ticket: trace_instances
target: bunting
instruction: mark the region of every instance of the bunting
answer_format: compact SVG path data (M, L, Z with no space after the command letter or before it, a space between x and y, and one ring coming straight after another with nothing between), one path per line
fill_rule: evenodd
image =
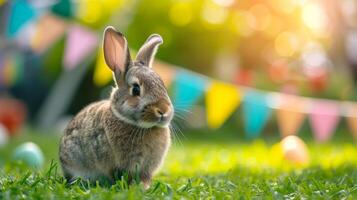
M339 120L339 111L340 113L339 105L333 102L324 101L320 100L316 100L312 102L311 103L311 109L309 119L316 140L322 142L326 141L331 137L332 133L335 129Z
M17 36L13 38L17 45L23 49L27 49L31 48L31 41L34 36L35 29L36 25L36 22L35 21L31 21L22 26L15 35Z
M71 0L58 0L56 4L53 5L51 9L53 13L59 15L59 16L67 18L72 17L73 13L72 12L72 7Z
M64 56L63 64L67 70L71 70L72 69L81 63L86 57L92 53L92 52L97 46L98 41L97 34L83 27L77 25L73 25L75 26L70 27L66 44Z
M64 34L66 29L67 29L67 23L59 18L55 16L48 14L41 17L37 25L35 34L31 42L31 46L35 53L42 53L55 42Z
M216 81L212 81L206 95L207 122L209 127L215 129L220 127L225 121L235 110L241 101L242 95L235 85L225 83Z
M36 15L34 8L30 5L28 1L24 0L16 0L12 2L11 7L10 13L7 30L7 36L10 38L14 38L17 34L20 29L24 27L24 25L31 21Z
M271 113L271 109L268 106L268 100L267 95L254 91L247 91L244 98L243 107L243 115L245 126L245 131L247 135L248 138L253 138L258 136L264 127Z
M79 0L78 4L77 4L75 13L77 18L82 21L89 24L94 24L100 21L102 17L105 13L102 7L102 2L100 1L95 1ZM105 11L108 12L109 10Z
M300 98L293 96L285 95L281 94L283 95L278 95L278 104L279 106L276 111L277 115L278 126L282 137L285 137L289 135L296 135L298 132L304 120L305 116L305 101Z
M183 70L181 70L177 72L175 79L175 84L173 90L174 93L173 98L173 102L174 106L177 111L186 111L191 108L193 104L195 104L198 99L203 95L206 89L207 85L207 81L204 79L198 76Z

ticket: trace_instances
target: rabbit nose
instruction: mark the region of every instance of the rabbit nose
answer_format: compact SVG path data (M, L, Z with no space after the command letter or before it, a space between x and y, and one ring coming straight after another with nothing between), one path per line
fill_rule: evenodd
M163 111L158 110L157 112L161 115L165 114L162 112Z
M160 109L156 109L155 112L157 117L161 119L159 120L163 120L166 116L166 113L165 113L161 110Z

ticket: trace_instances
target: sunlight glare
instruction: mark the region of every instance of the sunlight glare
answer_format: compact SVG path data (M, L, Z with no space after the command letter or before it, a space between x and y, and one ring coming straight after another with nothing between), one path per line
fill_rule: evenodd
M321 6L315 3L308 3L302 7L302 19L305 25L310 28L313 32L318 33L322 33L326 30L327 26L327 17L324 11L321 7Z

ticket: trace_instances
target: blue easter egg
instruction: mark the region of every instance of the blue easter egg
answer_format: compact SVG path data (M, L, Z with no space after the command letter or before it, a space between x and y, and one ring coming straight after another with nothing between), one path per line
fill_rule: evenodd
M31 167L36 168L40 168L43 166L44 162L44 157L42 152L40 148L36 144L31 142L26 142L28 143L25 143L16 148L13 155L13 159L17 161L21 161Z

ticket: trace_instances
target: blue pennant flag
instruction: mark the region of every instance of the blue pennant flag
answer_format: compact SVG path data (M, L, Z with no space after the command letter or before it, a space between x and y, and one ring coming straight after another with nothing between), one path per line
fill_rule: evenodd
M173 97L173 104L176 110L179 111L186 111L191 108L204 93L207 86L207 80L201 77L185 71L181 70L179 71L178 71L175 78L173 92L174 92Z
M243 114L245 125L245 130L248 137L249 138L254 138L258 136L264 127L271 113L271 109L268 107L267 102L268 100L266 95L264 94L253 91L247 91L244 98L243 109Z
M35 9L30 5L28 1L24 0L16 0L12 2L10 14L8 23L7 32L7 36L10 38L14 38L18 32L25 24L33 19L36 15Z

